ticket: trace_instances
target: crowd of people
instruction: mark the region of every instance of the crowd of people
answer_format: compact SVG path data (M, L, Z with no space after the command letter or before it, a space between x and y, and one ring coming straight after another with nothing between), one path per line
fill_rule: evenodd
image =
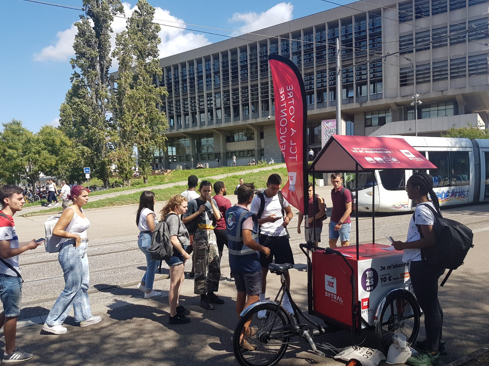
M273 261L278 264L294 263L294 256L290 245L288 227L293 217L291 206L281 191L282 180L279 174L272 174L268 178L265 190L255 195L255 186L241 179L234 192L237 196L237 204L233 206L227 197L227 189L224 182L199 181L195 175L188 176L188 189L169 199L159 214L155 213L155 194L145 190L141 195L135 221L139 231L137 245L143 253L147 264L145 273L137 287L146 299L163 295L153 288L157 262L150 256L151 235L159 221L164 220L168 226L173 252L167 263L170 275L169 305L170 311L169 324L185 324L190 322L190 311L180 304L180 293L185 277L185 262L192 258L191 278L194 282L194 294L200 297L200 307L209 311L225 302L218 295L224 246L228 247L230 275L234 280L236 289L236 310L238 317L244 308L260 300L264 300L266 295L268 266ZM68 330L63 325L71 309L74 309L74 320L83 328L102 322L102 317L92 315L89 298L88 232L91 223L82 209L88 202L89 190L81 186L69 187L64 180L60 195L63 202L63 211L52 233L61 239L59 246L59 262L63 270L65 286L50 311L43 326L43 331L55 334L64 334ZM431 205L439 212L438 200L429 200L434 197L432 177L424 173L415 173L409 180L406 188L409 198L419 203L410 224L406 242L393 241L394 249L404 251L403 260L409 263L413 288L425 317L427 340L418 343L425 351L407 361L414 366L428 366L437 362L444 346L442 339L443 312L438 299L437 285L441 272L429 267L421 258L420 249L434 245L433 214L424 205ZM5 342L4 363L15 363L28 360L34 356L15 347L15 338L22 294L22 281L18 256L28 250L36 249L43 241L33 240L24 245L20 245L13 218L16 213L22 210L24 202L23 188L7 185L0 189L1 210L0 215L0 296L4 310L0 315L0 326L4 326ZM336 247L339 238L342 246L349 245L352 199L351 192L343 186L342 175L334 172L331 176L331 199L333 204L329 229L329 246ZM309 212L314 212L308 220L308 239L318 244L321 240L323 222L327 215L325 199L313 193L313 185L309 184ZM246 340L254 331L245 328L240 337L240 344L246 351L255 349ZM286 311L294 313L289 299L285 296L283 304ZM301 233L303 214L299 213L297 232ZM287 272L285 279L290 290L291 282Z

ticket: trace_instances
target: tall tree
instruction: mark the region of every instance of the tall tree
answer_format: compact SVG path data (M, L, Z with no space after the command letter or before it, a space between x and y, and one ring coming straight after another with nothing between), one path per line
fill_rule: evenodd
M83 8L85 13L75 25L78 30L74 43L75 57L70 61L74 71L71 78L72 86L68 92L65 100L60 109L60 128L71 138L75 139L75 144L85 147L89 152L86 157L85 164L91 167L94 175L103 181L105 185L109 186L110 162L110 152L115 148L112 141L116 129L113 125L110 115L109 94L109 70L112 62L110 56L111 47L110 40L112 30L111 25L115 15L123 13L123 6L119 0L83 0Z
M159 63L159 53L158 46L161 41L158 35L161 27L153 21L155 10L146 0L139 0L136 9L128 21L126 30L116 36L116 48L113 54L119 61L119 72L116 79L117 87L114 93L113 108L114 117L118 125L118 135L117 144L127 151L132 151L133 146L137 147L139 168L146 183L150 173L155 151L164 149L166 138L164 133L168 126L165 114L159 110L158 106L161 102L161 98L168 95L165 88L161 88L156 85L156 80L161 77L162 73ZM120 164L127 166L127 161Z

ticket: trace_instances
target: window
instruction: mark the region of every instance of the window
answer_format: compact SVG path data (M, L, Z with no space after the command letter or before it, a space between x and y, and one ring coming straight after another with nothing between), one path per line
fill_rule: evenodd
M370 79L371 81L374 80L382 79L382 61L380 60L376 60L378 61L371 61L369 64Z
M432 69L433 79L434 83L436 81L447 80L448 78L448 61L440 61L438 62L433 62Z
M358 84L356 85L357 91L357 97L367 96L368 94L368 90L366 82L365 84Z
M488 1L486 0L469 0L469 6L472 6L478 4L485 3Z
M451 174L451 185L455 186L468 185L470 181L469 162L469 152L450 152Z
M414 72L412 67L409 67L405 68L401 68L400 71L400 87L405 86L414 85Z
M415 7L415 18L417 19L427 17L431 16L430 15L430 7L429 0L415 0L414 9Z
M477 20L469 21L468 26L468 36L469 40L474 41L472 40L484 39L489 37L488 32L488 20L487 18L483 18Z
M466 0L449 0L450 6L450 11L455 11L453 10L464 8L466 7Z
M408 1L400 3L399 4L398 11L399 15L398 15L400 23L409 21L413 20L413 16L412 1Z
M450 45L452 45L460 43L464 43L466 40L466 26L465 22L463 23L454 24L450 25Z
M419 84L425 83L429 83L431 80L431 65L428 63L429 64L419 65L416 68L416 82Z
M380 170L379 173L380 179L383 186L386 190L393 191L401 191L405 190L405 170L391 169L386 170Z
M432 47L435 48L447 46L448 42L448 34L447 27L445 26L443 27L437 28L432 30L432 41L433 39Z
M370 112L366 113L365 118L365 126L368 127L375 126L379 126L392 122L392 115L390 110L382 110L380 111Z
M434 15L447 12L447 0L432 0L431 10L432 14L433 15Z
M248 141L253 141L254 139L254 132L250 129L244 129L242 130L238 130L234 132L227 136L226 137L226 142L231 143L229 142Z
M407 35L405 35L400 37L399 40L399 46L400 54L403 54L408 53L413 51L413 45L414 47L413 39L413 35L411 34Z
M417 32L416 35L416 50L417 52L430 49L431 40L430 31L428 30L429 31Z
M463 58L459 58L453 59L450 60L450 77L453 79L457 78L466 77L466 60L464 56Z
M483 54L479 55L469 56L469 76L488 74L488 55L486 54Z
M449 177L449 152L429 152L429 159L438 169L431 169L429 172L433 179L433 187L448 187L450 182Z

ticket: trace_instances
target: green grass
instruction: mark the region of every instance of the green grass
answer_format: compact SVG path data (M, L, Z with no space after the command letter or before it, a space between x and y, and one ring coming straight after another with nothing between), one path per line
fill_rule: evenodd
M287 181L288 177L286 168L277 168L269 170L253 173L249 173L243 174L243 170L235 172L238 174L222 179L226 186L228 195L232 195L237 184L238 184L239 178L244 178L245 183L254 183L256 188L265 188L268 176L275 173L281 175L284 185ZM110 207L135 204L139 204L140 192L137 192L110 198L107 198L92 202L89 202L83 209L88 209ZM166 201L173 196L182 193L188 186L173 186L170 188L153 190L158 201ZM46 210L34 212L22 215L24 217L48 214L54 212L59 212L60 208L58 207ZM209 180L214 184L216 180L211 178ZM105 191L101 193L108 193L109 189ZM186 178L188 175L188 170L186 172Z

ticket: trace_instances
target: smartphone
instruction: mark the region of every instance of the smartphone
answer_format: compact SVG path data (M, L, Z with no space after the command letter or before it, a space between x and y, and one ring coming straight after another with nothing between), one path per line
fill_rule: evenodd
M386 236L385 234L385 236L391 243L392 244L394 240L391 236Z
M37 243L41 243L45 241L45 238L40 238L34 241Z

